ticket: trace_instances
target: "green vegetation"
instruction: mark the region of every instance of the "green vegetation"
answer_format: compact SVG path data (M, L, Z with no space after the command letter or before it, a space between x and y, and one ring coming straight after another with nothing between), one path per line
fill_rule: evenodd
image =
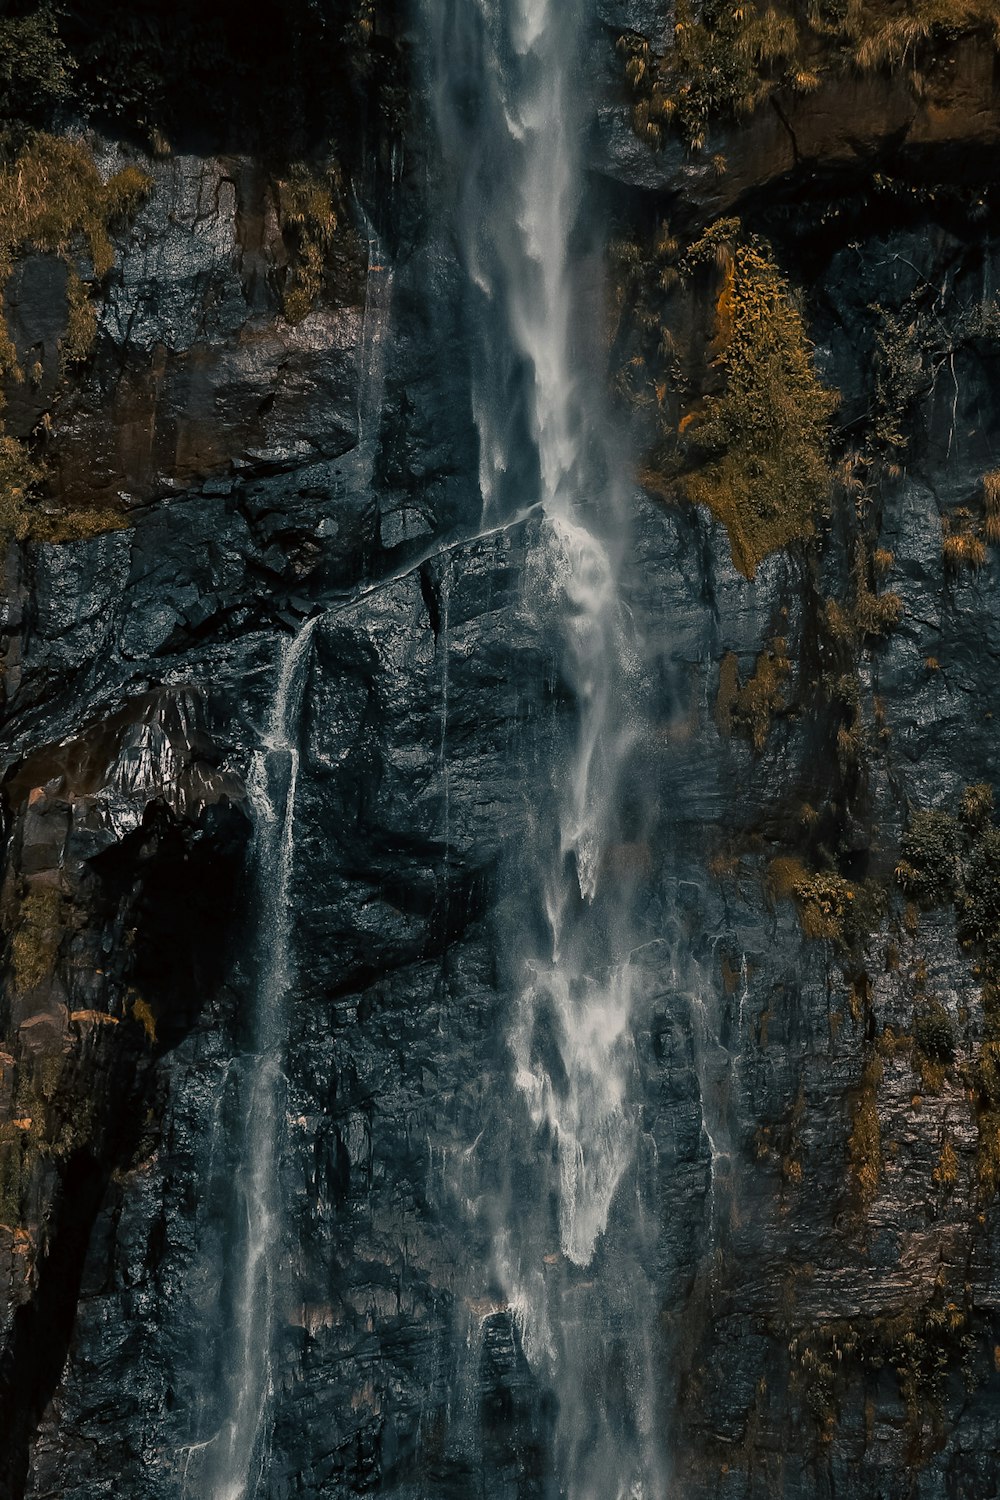
M955 573L965 570L976 571L984 565L987 559L986 545L979 533L973 516L966 508L960 507L948 515L942 517L942 555L946 568Z
M0 285L8 279L17 256L31 249L58 253L73 270L78 247L85 248L96 278L103 278L114 264L114 249L108 231L125 224L149 191L150 180L140 169L129 165L104 182L88 147L79 140L37 133L17 154L0 165Z
M693 150L703 147L710 123L717 118L734 119L750 113L767 96L777 69L791 61L798 37L794 19L771 8L735 5L728 0L707 0L697 17L687 0L679 0L676 11L674 48L666 58L654 58L645 39L633 33L619 39L618 50L625 57L626 77L637 98L633 111L633 128L657 147L662 144L664 130L671 124Z
M819 381L804 318L791 287L765 239L745 233L738 219L720 219L684 251L665 223L659 223L647 247L626 239L612 244L613 289L609 330L616 392L658 435L642 478L647 490L670 503L680 500L708 508L726 528L734 564L749 579L766 555L813 535L831 500L835 477L830 456L830 423L840 397ZM877 593L873 577L858 588L853 626L863 634L881 634L897 621L902 607L897 595ZM728 732L743 732L739 720L754 721L751 739L766 734L762 713L744 701ZM757 684L776 708L777 684ZM712 312L710 329L705 329L705 304Z
M806 1111L806 1097L801 1082L785 1131L785 1140L781 1160L782 1176L785 1182L798 1186L803 1180L803 1171L802 1158L804 1151L804 1142L802 1138L802 1127Z
M962 822L966 828L974 833L991 821L995 806L995 797L992 786L987 783L976 783L966 787L960 800L959 813Z
M958 857L962 831L955 817L941 811L917 811L911 816L909 828L903 836L901 844L901 858L895 869L896 879L910 897L926 905L940 904L951 900L955 892L959 871Z
M695 405L681 421L681 433L699 462L680 482L689 501L707 506L727 527L735 565L750 578L766 554L814 533L816 513L829 497L832 479L828 461L828 426L838 398L817 379L803 319L765 242L744 235L737 219L720 220L689 249L680 266L687 276L707 267L718 280L712 362L723 388Z
M902 600L898 594L891 591L881 594L877 594L865 585L857 593L855 605L855 620L858 630L862 636L879 636L884 635L897 626L902 615Z
M932 1179L940 1187L947 1189L954 1187L958 1180L958 1160L951 1137L946 1134L942 1146L937 1166L933 1170Z
M734 714L737 723L743 726L756 751L763 750L769 733L773 715L782 711L786 707L783 688L791 670L791 664L787 656L787 643L783 637L776 637L771 648L759 654L753 675L737 696Z
M157 1025L155 1012L144 998L136 994L132 1000L130 1009L132 1017L143 1029L150 1046L155 1046L157 1041Z
M810 872L798 859L782 856L772 861L770 868L770 887L775 897L795 900L803 934L807 939L832 941L842 953L860 953L884 913L886 901L885 892L876 882L853 883L832 870Z
M931 1000L915 1018L913 1032L914 1054L914 1066L920 1077L923 1091L929 1094L939 1092L943 1084L946 1071L955 1059L956 1039L955 1028L943 1005L938 1000Z
M800 919L804 935L812 940L844 941L845 924L851 921L856 894L850 882L834 872L803 875L795 884L794 895L800 906Z
M375 70L377 64L373 49L376 17L375 8L375 0L353 0L352 13L347 23L345 35L355 68L362 77Z
M995 44L1000 28L1000 14L993 0L910 0L904 7L887 0L814 0L785 10L763 3L708 0L697 10L686 0L678 0L673 45L663 56L655 55L645 37L628 32L617 41L633 100L633 129L654 148L662 146L666 130L673 128L693 152L705 147L710 126L715 122L732 123L750 114L780 87L791 93L809 93L818 87L827 72L891 70L909 62L915 76L932 51L968 32L984 32Z
M983 477L984 518L983 529L986 540L992 544L1000 542L1000 470L992 470Z
M871 639L884 635L898 624L902 614L902 599L893 591L877 592L873 582L886 568L880 565L877 549L869 555L868 549L860 539L856 545L851 574L851 592L847 600L826 599L817 621L843 671L827 673L824 681L828 697L841 707L846 719L838 731L838 755L842 768L858 764L865 731L862 713L862 701L855 660L857 654ZM877 701L874 706L876 721L880 716ZM892 555L882 552L881 559L888 557L891 566Z
M1000 471L991 471L982 477L982 513L968 505L958 506L942 516L942 556L946 570L955 576L965 571L976 572L987 563L988 546L1000 542Z
M853 624L860 637L884 635L898 624L902 614L902 601L899 595L891 591L878 594L869 580L869 573L877 575L887 570L892 564L892 555L875 548L869 563L865 548L859 543L856 549L853 573L854 595Z
M40 488L43 478L43 469L33 462L26 446L11 437L0 435L0 548L11 540L24 541L31 535L37 522L33 501Z
M980 1192L984 1201L988 1201L995 1197L1000 1183L1000 1110L980 1110L977 1116L978 1133L977 1154L977 1169Z
M898 313L876 304L870 309L876 320L873 357L874 375L871 427L871 443L875 452L897 456L902 455L908 447L906 432L907 419L917 397L928 386L924 366L924 338L917 309L909 306Z
M992 980L984 984L982 994L985 1023L985 1037L970 1071L968 1081L974 1097L978 1133L977 1150L977 1174L981 1198L985 1201L992 1199L1000 1186L1000 986Z
M910 447L908 428L917 399L932 387L938 372L950 366L959 350L986 342L994 345L1000 336L1000 307L995 300L984 300L963 308L948 323L941 318L938 303L939 289L922 278L895 310L875 303L868 308L875 320L873 356L874 382L870 425L867 436L867 462L880 460L891 465L901 462Z
M43 0L26 14L0 19L0 292L19 258L36 250L57 255L67 264L66 323L60 350L61 373L67 375L89 358L97 329L100 284L114 263L113 231L127 221L150 188L148 178L137 167L127 167L104 182L85 139L59 134L65 118L109 121L117 135L135 133L156 152L169 153L174 126L215 130L222 150L235 120L244 122L234 137L246 151L248 132L261 131L271 160L276 139L287 141L295 155L331 150L333 130L362 95L379 110L401 83L399 50L383 36L372 0L354 0L348 15L327 13L307 0L290 0L279 28L246 26L245 18L181 0L164 20L105 0ZM278 212L288 254L282 305L290 323L305 318L331 280L355 294L363 261L353 229L343 224L341 179L335 166L319 171L289 167L277 178ZM46 479L41 444L0 424L0 550L12 540L62 541L94 534L124 524L117 509L67 511L45 501ZM42 367L21 370L4 321L0 317L0 381L38 380ZM213 87L219 76L227 77L226 90Z
M925 906L955 904L959 936L967 945L981 948L990 978L1000 976L1000 829L989 821L993 808L993 789L982 783L965 788L958 818L941 810L914 812L902 840L901 858L895 870L896 878L907 894Z
M63 932L63 899L56 887L39 885L28 891L21 902L18 923L11 942L12 971L15 989L22 993L30 990L40 983L52 972Z
M0 1127L0 1224L13 1228L21 1222L23 1197L30 1175L32 1157L26 1132L17 1124Z
M33 13L0 19L0 120L7 122L33 120L67 101L71 91L73 63L59 35L56 11L51 5L43 5Z
M992 966L1000 963L1000 828L991 826L978 832L965 861L959 902L959 932L964 939L984 946Z
M773 716L785 710L784 685L791 671L791 663L787 656L787 641L782 637L776 637L770 647L758 656L753 674L745 685L740 686L736 656L728 652L720 665L720 678L715 715L721 733L727 736L736 732L749 738L756 752L762 751L768 738Z
M618 396L632 408L655 410L661 423L667 423L666 402L669 395L684 385L683 361L675 340L676 309L670 305L670 298L683 287L677 262L681 247L664 222L660 224L647 248L633 240L616 240L609 247L609 259L612 271L608 339L610 346L623 337L629 348L629 357L618 366L613 382Z
M239 5L177 0L165 7L142 0L17 0L4 6L0 29L0 113L5 129L21 137L31 129L59 129L65 117L94 123L117 138L137 138L145 146L169 152L172 142L188 147L198 138L208 153L238 150L260 156L287 146L297 156L329 147L334 131L355 126L363 106L368 130L389 121L402 124L401 94L405 105L405 46L395 41L374 0L340 0L334 5L308 0L285 0L278 14L260 14Z
M968 1314L964 1306L952 1296L942 1274L923 1303L886 1315L833 1321L797 1333L788 1341L794 1378L804 1384L807 1404L825 1440L829 1438L838 1416L839 1403L860 1375L875 1381L886 1368L894 1373L906 1411L913 1461L919 1461L928 1438L928 1417L932 1418L930 1440L934 1444L934 1419L940 1417L947 1374L960 1368L969 1388L975 1383L976 1342L968 1327Z
M963 34L979 31L997 43L1000 15L993 0L912 0L904 7L893 4L891 0L835 0L829 9L830 29L847 44L852 62L862 71L899 67L906 61L918 62L924 52L953 41Z
M74 367L84 363L92 350L97 329L97 310L87 287L75 269L71 269L67 281L67 329L60 346L62 373L66 373Z
M32 1224L44 1222L46 1196L61 1170L82 1148L93 1148L103 1126L105 1100L93 1081L103 1076L110 1053L104 1051L95 1058L93 1050L124 1047L135 1053L143 1042L156 1047L156 1015L151 1005L132 989L124 996L124 1008L135 1026L121 1026L120 1017L101 1009L70 1010L68 1034L53 1039L43 1053L18 1043L16 1061L4 1057L2 1067L9 1072L0 1081L11 1094L10 1118L0 1122L0 1223L13 1228L24 1222L27 1194ZM23 993L42 983L56 971L63 939L76 915L72 900L53 885L39 883L26 888L15 916L8 957L12 991ZM87 1047L90 1060L85 1068L77 1066L71 1051L74 1041ZM108 997L116 1008L120 1002L113 989Z
M0 1127L0 1222L14 1228L22 1221L25 1195L31 1189L34 1195L42 1192L46 1173L66 1160L96 1133L100 1105L92 1087L87 1088L79 1074L68 1065L61 1051L38 1056L23 1052L16 1066L12 1120Z
M289 263L283 294L283 309L287 321L293 324L300 322L314 307L322 290L334 245L338 222L336 205L340 194L340 179L335 165L316 175L299 165L288 178L278 182L279 208L282 230L289 253Z

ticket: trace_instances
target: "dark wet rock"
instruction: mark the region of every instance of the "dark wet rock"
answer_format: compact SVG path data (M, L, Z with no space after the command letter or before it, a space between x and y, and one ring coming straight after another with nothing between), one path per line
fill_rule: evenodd
M92 1263L116 1235L105 1201L117 1173L129 1174L154 1148L155 1060L192 1030L219 981L219 946L231 928L249 828L242 781L221 769L197 693L158 693L137 700L130 709L23 757L4 786L10 821L2 901L11 942L4 1015L6 1102L2 1156L3 1211L12 1259L1 1306L5 1355L0 1377L0 1398L5 1436L0 1482L2 1493L22 1494L33 1453L36 1428L59 1382L75 1323L77 1302L93 1284ZM119 1343L133 1337L123 1326Z
M911 156L931 158L941 179L965 183L974 190L997 139L996 84L991 57L976 38L962 39L933 58L915 92L903 70L859 75L845 66L843 74L825 78L815 93L803 95L781 87L745 127L714 124L701 151L691 152L677 135L668 134L661 150L654 151L632 131L621 60L613 54L614 34L595 42L594 66L601 78L604 103L600 104L591 157L595 169L638 190L662 192L678 220L704 222L732 211L750 197L778 184L784 177L827 173L847 191L852 174L870 169L899 170ZM643 6L622 9L630 24L623 28L649 36L648 16Z

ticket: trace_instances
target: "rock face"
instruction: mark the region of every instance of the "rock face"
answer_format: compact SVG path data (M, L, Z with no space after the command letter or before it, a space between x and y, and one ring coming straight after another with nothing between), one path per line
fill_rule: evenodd
M39 351L39 378L9 392L8 430L42 435L56 503L117 505L129 524L85 540L9 546L3 618L5 988L0 1023L0 1497L202 1496L234 1377L231 1191L262 941L273 918L254 878L252 776L290 639L314 616L292 734L300 756L291 887L295 973L288 1006L272 1445L263 1495L530 1498L554 1493L548 1452L555 1415L493 1282L483 1193L501 1183L511 978L498 943L518 838L571 713L554 622L521 588L537 520L483 530L461 274L429 165L429 131L415 101L404 155L358 187L323 294L298 323L282 313L289 252L276 176L260 152L143 157L154 188L117 243L89 362L60 387L66 268L51 254L22 256L7 289L7 320L18 351ZM639 238L662 213L694 235L734 208L768 242L802 299L822 378L841 393L836 440L847 459L889 388L905 430L891 466L835 489L814 540L767 556L750 580L735 568L725 528L704 509L634 491L623 583L641 666L628 819L604 878L635 883L637 1082L644 1142L622 1191L651 1190L659 1210L638 1250L613 1215L599 1257L642 1256L660 1294L647 1311L671 1493L683 1497L986 1500L1000 1489L1000 1162L989 1071L996 1019L986 930L970 930L969 891L992 892L988 810L968 827L962 890L918 903L894 876L915 810L958 812L965 787L996 781L997 564L983 479L1000 465L1000 322L991 157L999 122L992 51L976 37L945 51L918 106L897 77L825 84L782 117L767 107L721 138L726 176L672 145L656 153L632 136L612 43L620 30L656 34L662 7L607 0L593 36L597 106L592 165L621 224ZM868 629L858 612L875 588L900 600L893 628ZM782 663L780 689L745 698L768 655ZM646 407L630 422L635 457L653 442ZM99 139L94 150L106 174L132 149ZM555 1246L543 1273L574 1283Z

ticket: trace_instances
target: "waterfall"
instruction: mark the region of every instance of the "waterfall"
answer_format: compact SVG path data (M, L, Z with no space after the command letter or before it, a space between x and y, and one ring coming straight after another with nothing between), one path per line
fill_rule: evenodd
M252 1500L261 1485L267 1462L282 1213L279 1185L280 1146L285 1118L284 1056L288 998L294 981L292 899L296 796L299 766L298 729L303 679L317 614L283 644L267 726L247 780L256 819L256 888L261 922L251 1021L251 1046L241 1068L241 1131L234 1193L236 1229L231 1253L234 1267L223 1418L215 1439L203 1446L204 1470L199 1493L217 1500Z
M523 610L552 637L556 669L573 705L572 721L555 732L549 763L526 808L527 836L511 854L516 889L500 934L515 989L508 1033L511 1131L508 1190L493 1197L493 1272L530 1365L557 1398L552 1461L559 1493L571 1500L652 1500L663 1492L656 1443L649 1328L657 1297L649 1278L651 1225L637 1189L641 1143L634 1084L637 1062L631 1022L638 978L631 968L633 883L608 869L608 849L620 837L620 777L630 741L629 683L633 668L617 581L617 556L627 527L601 398L602 370L588 370L581 264L573 245L586 223L580 95L585 0L427 0L433 47L435 105L446 178L451 179L474 339L472 404L480 434L480 479L484 522L539 507L541 516L523 574Z

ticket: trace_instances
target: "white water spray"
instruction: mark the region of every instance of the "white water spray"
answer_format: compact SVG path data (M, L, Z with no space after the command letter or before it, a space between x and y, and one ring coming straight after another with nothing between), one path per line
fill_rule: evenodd
M574 696L577 722L572 744L554 776L559 840L538 852L543 904L551 934L551 952L532 954L511 1037L516 1079L536 1125L546 1124L555 1134L559 1156L561 1248L577 1265L589 1263L633 1145L625 1096L631 1044L627 1028L631 988L626 966L592 974L592 924L577 909L595 900L616 794L616 744L609 733L609 715L620 691L625 655L614 569L607 547L583 518L592 509L610 526L615 502L590 458L596 410L573 349L576 291L570 244L579 209L581 124L570 84L578 53L581 18L574 0L477 0L485 46L480 152L494 169L469 188L466 250L471 279L485 297L486 370L505 363L514 386L523 387L515 402L477 389L475 407L481 419L481 448L495 472L512 473L511 442L501 443L505 410L518 404L537 463L534 495L543 512L538 548L526 564L525 608L557 618L561 635L560 669ZM566 1086L557 1085L532 1051L533 1030L542 1007L553 1016ZM492 478L484 487L484 501L497 504ZM524 493L509 499L523 505Z
M635 985L628 883L605 875L620 808L620 775L629 743L626 688L630 667L610 536L619 544L626 520L609 474L598 370L588 380L573 237L579 226L584 179L579 85L585 0L425 0L435 23L438 120L446 163L459 183L458 219L478 342L472 373L484 515L500 519L537 502L543 515L524 574L523 609L535 627L555 634L558 675L574 703L572 728L558 728L549 786L531 801L527 847L515 861L524 892L503 943L523 967L509 1033L514 1101L524 1114L523 1161L513 1172L509 1201L496 1209L492 1265L530 1362L555 1390L559 1412L555 1442L559 1494L574 1500L658 1496L649 1360L640 1358L651 1291L639 1265L609 1265L605 1240L638 1146L639 1124L631 1094L637 1059L630 1025ZM616 1357L636 1368L629 1391L610 1373Z

